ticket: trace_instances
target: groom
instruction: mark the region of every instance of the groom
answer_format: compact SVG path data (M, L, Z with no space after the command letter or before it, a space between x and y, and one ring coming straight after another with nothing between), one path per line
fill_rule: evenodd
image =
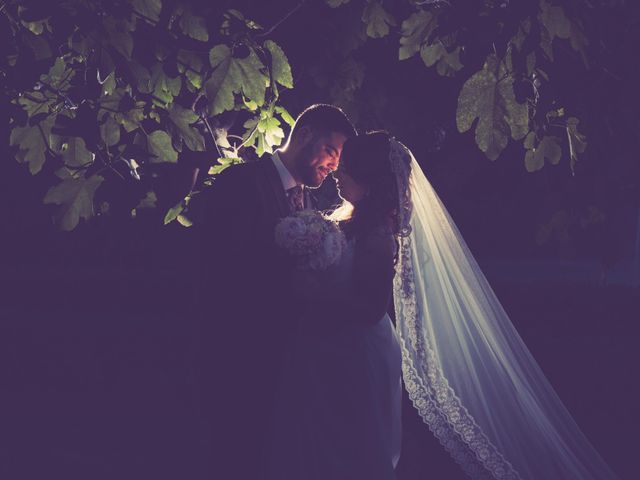
M287 279L291 264L274 244L274 228L278 220L298 210L314 207L308 190L320 186L326 177L337 169L342 147L347 138L356 134L353 125L338 107L317 103L309 107L299 115L284 146L270 157L226 169L203 196L205 213L202 226L203 274L201 278L200 339L201 346L200 407L211 441L211 478L242 479L260 479L262 470L262 461L275 388L281 366L282 355L295 324L297 305L287 290Z

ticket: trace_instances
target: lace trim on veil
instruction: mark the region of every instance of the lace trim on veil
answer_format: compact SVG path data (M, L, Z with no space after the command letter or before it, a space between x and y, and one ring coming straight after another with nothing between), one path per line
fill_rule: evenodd
M413 274L411 254L408 245L411 239L405 238L401 245L401 266L395 280L394 293L396 308L403 316L409 332L408 340L402 331L398 331L403 356L403 377L409 397L420 416L447 451L471 478L481 480L521 480L520 476L486 436L449 385L441 370L437 365L435 354L429 343L429 339L418 330L418 309L413 292Z
M449 384L439 364L427 333L421 328L419 306L416 301L411 239L411 217L412 209L409 187L410 167L412 156L408 149L393 138L391 144L391 164L397 176L401 225L400 252L394 283L394 302L397 315L408 331L396 327L402 351L404 383L410 399L423 420L446 450L471 478L479 480L521 480L520 476L484 433Z

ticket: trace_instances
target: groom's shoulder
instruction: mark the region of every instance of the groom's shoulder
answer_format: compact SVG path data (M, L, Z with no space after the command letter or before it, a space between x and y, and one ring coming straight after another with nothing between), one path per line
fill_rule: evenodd
M248 164L243 163L241 164L235 164L228 167L216 176L213 181L212 190L220 192L225 190L239 188L251 181L251 180L255 175L253 171L254 169Z
M253 161L249 162L245 162L232 165L224 170L218 177L219 180L222 180L226 183L243 182L248 181L260 175L261 172L264 166L262 161Z

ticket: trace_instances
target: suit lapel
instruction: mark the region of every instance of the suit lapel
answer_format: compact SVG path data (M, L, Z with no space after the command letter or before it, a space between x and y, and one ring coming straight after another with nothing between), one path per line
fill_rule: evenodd
M280 177L276 168L271 158L265 158L260 161L260 179L257 180L261 191L261 196L264 203L265 212L270 216L279 217L284 217L290 214L289 207L285 191L284 191Z

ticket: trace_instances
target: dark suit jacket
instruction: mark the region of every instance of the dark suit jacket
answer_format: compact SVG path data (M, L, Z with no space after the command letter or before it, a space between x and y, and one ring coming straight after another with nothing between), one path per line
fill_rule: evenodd
M230 167L222 173L202 196L203 217L200 222L201 238L200 321L201 410L208 422L214 444L216 473L232 478L259 478L259 457L269 429L268 421L283 354L295 322L296 300L290 297L288 284L291 264L286 255L275 246L274 227L279 219L289 214L288 202L277 171L270 157L259 161Z

